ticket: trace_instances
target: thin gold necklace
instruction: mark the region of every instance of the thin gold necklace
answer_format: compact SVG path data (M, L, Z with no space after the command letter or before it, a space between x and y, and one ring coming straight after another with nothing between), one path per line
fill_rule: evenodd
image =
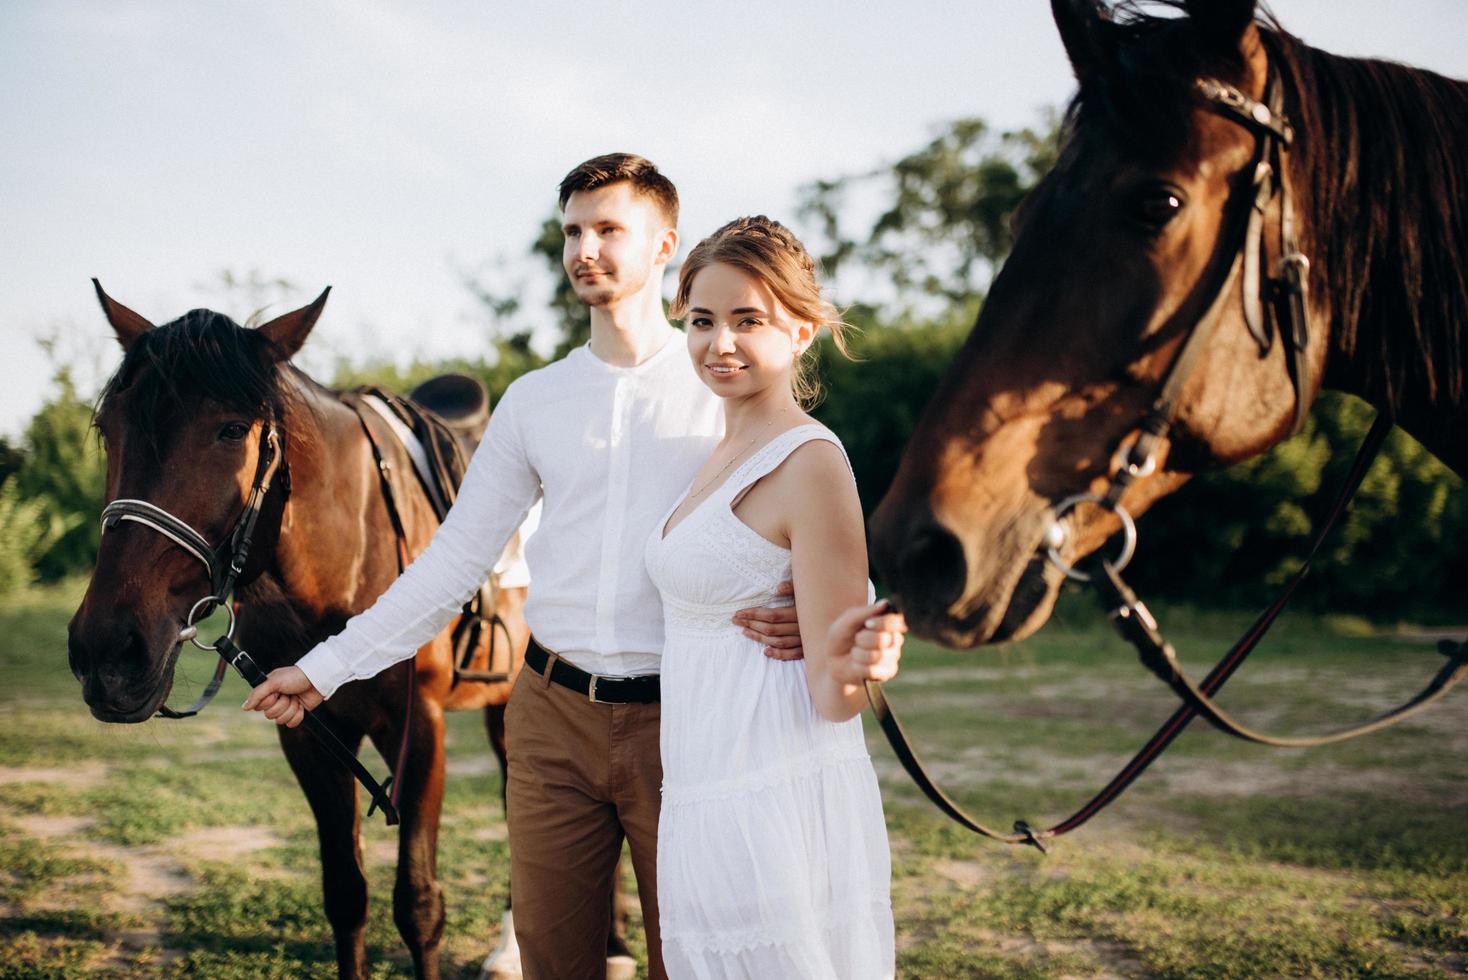
M734 455L729 458L720 469L697 489L693 491L685 498L685 502L690 502L694 500L707 490L739 459L747 452L767 429L783 416L784 412L779 412L762 427L757 430L747 443Z

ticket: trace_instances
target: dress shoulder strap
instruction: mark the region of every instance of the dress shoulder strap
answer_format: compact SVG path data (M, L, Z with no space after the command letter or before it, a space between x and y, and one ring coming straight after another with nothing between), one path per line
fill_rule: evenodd
M752 485L775 469L799 447L811 441L820 440L831 442L840 449L850 470L850 461L840 440L831 430L817 423L807 423L782 432L759 449L746 460L728 481L725 493L732 501Z

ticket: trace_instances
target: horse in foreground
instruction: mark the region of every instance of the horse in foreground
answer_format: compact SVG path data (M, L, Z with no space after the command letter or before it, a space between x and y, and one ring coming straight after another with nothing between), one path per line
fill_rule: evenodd
M872 560L917 632L958 648L1022 638L1046 623L1066 572L1157 499L1179 488L1194 471L1257 455L1292 433L1322 386L1360 395L1461 476L1468 470L1468 84L1411 67L1320 52L1256 16L1254 0L1187 0L1160 16L1129 2L1112 11L1094 0L1051 0L1054 18L1079 83L1056 166L1018 209L1014 246L975 324L912 435L894 482L872 518Z
M106 722L140 723L159 713L172 689L175 663L202 597L234 595L239 642L265 671L291 663L369 605L428 543L439 521L429 493L392 421L354 395L327 390L290 365L322 311L327 293L310 305L250 330L217 313L199 309L159 328L107 296L98 285L99 299L126 354L102 396L95 421L107 452L106 513L140 515L108 524L89 586L69 629L69 659L93 715ZM406 661L371 679L350 683L315 713L353 754L367 737L397 774L392 796L401 813L393 915L419 977L435 977L446 912L436 873L436 849L444 782L444 711L484 708L488 736L505 774L504 708L529 635L522 616L525 588L497 588L482 623L455 651L448 629ZM317 820L326 914L334 934L340 976L368 976L364 941L368 899L359 838L360 809L353 775L302 729L277 729L282 748ZM464 449L472 451L488 415L465 422ZM231 547L243 534L248 548L241 561L231 563Z

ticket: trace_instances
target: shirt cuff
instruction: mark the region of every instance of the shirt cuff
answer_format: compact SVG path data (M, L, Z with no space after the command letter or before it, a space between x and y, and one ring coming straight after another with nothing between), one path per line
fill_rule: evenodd
M323 643L318 645L299 660L296 665L304 672L312 684L324 699L329 699L342 684L355 679L351 670L339 657Z

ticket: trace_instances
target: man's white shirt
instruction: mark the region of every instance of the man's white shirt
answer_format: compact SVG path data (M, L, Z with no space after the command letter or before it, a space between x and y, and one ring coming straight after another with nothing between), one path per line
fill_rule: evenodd
M408 657L445 627L484 580L533 504L544 498L540 525L524 546L533 579L524 614L537 641L589 673L626 676L658 672L663 641L661 601L643 565L644 544L658 522L686 490L723 433L722 405L698 378L688 359L682 333L674 331L660 352L635 367L616 367L598 359L586 346L513 382L494 410L486 435L471 461L457 500L432 542L371 608L350 620L344 630L311 650L297 663L321 694L329 698L343 682L371 676Z

